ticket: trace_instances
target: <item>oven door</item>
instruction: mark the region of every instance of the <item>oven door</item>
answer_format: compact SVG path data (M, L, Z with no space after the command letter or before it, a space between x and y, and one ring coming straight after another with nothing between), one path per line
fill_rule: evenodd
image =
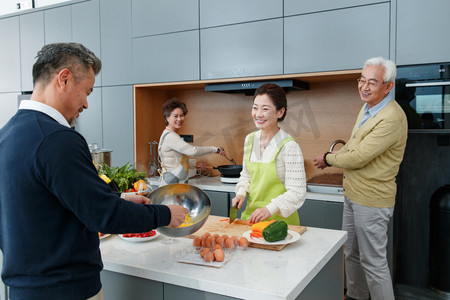
M409 129L450 129L450 81L423 81L421 82L409 82L396 91L396 100L401 104L407 116Z

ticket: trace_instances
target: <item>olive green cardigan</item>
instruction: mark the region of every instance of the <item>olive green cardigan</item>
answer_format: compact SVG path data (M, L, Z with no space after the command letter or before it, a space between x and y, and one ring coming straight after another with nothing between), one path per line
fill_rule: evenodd
M345 196L360 205L372 207L391 207L395 205L396 185L395 179L399 170L399 166L402 161L407 138L407 119L402 109L395 100L391 100L386 106L373 117L369 118L360 128L358 127L364 113L364 105L358 116L349 141L336 154L327 154L326 159L328 164L344 169L343 187Z

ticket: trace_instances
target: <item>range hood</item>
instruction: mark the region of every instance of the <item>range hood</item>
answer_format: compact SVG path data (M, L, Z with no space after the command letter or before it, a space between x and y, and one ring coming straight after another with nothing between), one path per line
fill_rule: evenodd
M227 83L209 84L205 85L205 91L213 92L232 93L236 94L239 93L243 93L248 96L252 96L257 88L266 83L273 83L278 85L283 88L286 92L290 91L294 91L309 90L309 85L308 83L292 79L281 79L283 80L259 81L239 82Z

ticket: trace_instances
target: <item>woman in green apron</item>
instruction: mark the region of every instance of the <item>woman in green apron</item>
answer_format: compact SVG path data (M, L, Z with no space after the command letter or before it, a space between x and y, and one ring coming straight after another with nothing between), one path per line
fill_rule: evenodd
M188 111L184 103L175 98L167 100L163 106L162 113L167 125L160 138L158 149L159 161L160 159L162 177L159 186L161 186L172 183L185 183L189 177L195 176L196 170L206 170L209 166L201 162L194 165L189 165L189 156L201 156L207 154L216 153L221 155L225 155L224 149L217 147L204 147L194 146L185 142L177 132L182 128L185 117Z
M247 206L240 218L249 220L252 224L266 220L283 220L292 225L300 225L299 217L297 211L304 202L306 194L306 178L302 153L300 147L294 139L279 126L279 122L284 120L287 110L287 101L285 91L276 84L268 83L258 88L255 92L252 110L252 118L258 130L246 136L244 149L243 170L235 189L236 197L232 199L232 205L241 208L247 196Z

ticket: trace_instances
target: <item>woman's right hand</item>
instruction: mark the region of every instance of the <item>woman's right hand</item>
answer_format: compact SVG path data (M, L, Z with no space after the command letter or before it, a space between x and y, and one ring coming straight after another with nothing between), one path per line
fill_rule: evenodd
M218 147L218 152L217 153L222 156L226 156L225 150L221 147Z
M186 208L178 205L168 205L169 208L171 213L171 220L168 226L168 227L175 228L179 226L183 223L184 223L186 214L190 211Z
M241 195L238 195L232 199L232 207L237 207L235 208L240 209L242 206L245 200L245 197Z

